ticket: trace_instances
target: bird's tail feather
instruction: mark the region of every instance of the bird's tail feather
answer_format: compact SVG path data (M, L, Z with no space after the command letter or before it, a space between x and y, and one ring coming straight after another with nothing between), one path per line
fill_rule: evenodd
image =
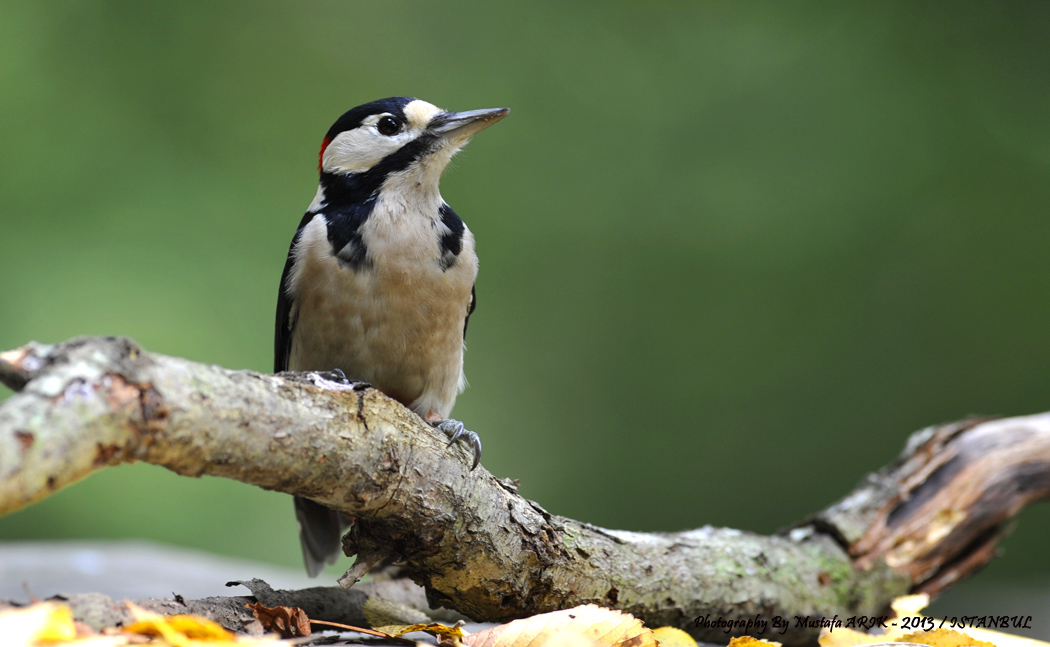
M294 496L295 511L298 522L305 566L309 577L316 577L326 565L334 563L342 553L342 545L341 538L344 531L351 525L352 521L349 517L310 500Z

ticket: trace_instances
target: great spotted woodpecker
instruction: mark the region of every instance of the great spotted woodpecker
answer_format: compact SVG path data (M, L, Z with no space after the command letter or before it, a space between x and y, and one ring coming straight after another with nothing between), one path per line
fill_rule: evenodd
M478 267L473 234L439 194L439 178L451 158L477 133L509 114L508 108L448 112L415 98L394 97L361 105L346 112L331 126L320 147L320 185L292 240L280 285L276 315L274 371L336 371L371 385L404 404L450 437L473 446L475 467L482 452L479 438L449 417L458 393L464 388L463 355L467 321L475 306L474 284ZM309 500L296 497L295 506L307 572L313 577L340 554L340 536L349 523L344 516Z

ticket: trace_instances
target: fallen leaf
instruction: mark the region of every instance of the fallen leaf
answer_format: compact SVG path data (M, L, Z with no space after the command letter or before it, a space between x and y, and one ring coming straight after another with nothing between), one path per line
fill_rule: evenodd
M918 616L929 605L930 599L929 594L923 593L902 596L895 598L891 604L892 609L898 618L909 616Z
M60 641L72 640L76 635L71 612L68 606L51 602L42 602L20 609L14 609L0 612L0 634L6 644L19 645L53 644Z
M740 637L735 637L730 640L728 647L765 647L771 645L779 645L781 643L762 640L747 636L738 636Z
M653 637L660 643L661 647L697 647L697 644L693 637L683 630L676 627L665 626L653 629Z
M656 647L656 640L653 635L640 621L629 614L592 605L587 605L565 610L543 614L518 620L468 636L462 641L470 647L539 647L547 644L557 633L568 631L605 646L640 647Z
M837 627L830 630L826 628L821 630L818 642L821 647L856 647L862 645L874 645L882 643L895 643L902 642L905 631L898 623L889 627L881 634L873 635L863 631L847 627ZM929 594L913 594L895 598L890 605L897 619L908 617L915 618L921 617L920 613L929 603Z
M935 629L931 631L919 631L902 636L899 642L908 642L929 645L935 647L997 647L992 643L975 639L965 633L949 629Z
M77 637L77 633L71 609L66 605L58 604L51 607L47 614L45 622L36 636L36 642L44 644L66 642L73 640Z
M447 626L440 623L419 623L421 624L401 625L386 625L378 627L374 627L375 631L381 632L392 638L396 638L405 634L419 631L428 633L437 637L448 639L453 642L458 642L466 635L460 625Z
M888 638L886 634L875 636L850 628L836 628L832 633L826 630L822 630L818 640L820 647L857 647L861 645L869 645L880 642L886 642Z
M887 645L895 647L921 644L939 647L975 646L992 647L1050 647L1049 643L983 628L966 628L964 632L942 628L943 620L923 616L921 612L929 602L929 596L924 593L899 597L891 605L897 618L911 618L920 622L925 618L932 629L907 633L899 626L892 626L881 635L873 635L845 628L837 628L832 632L822 631L819 642L822 647L856 647L863 644L872 647ZM911 626L924 626L911 622Z
M553 632L547 636L542 644L542 647L602 647L602 644L595 640L570 629L566 629Z
M311 635L310 620L305 611L299 607L279 606L271 608L258 603L247 603L246 607L252 609L254 615L261 623L266 631L271 631L277 633L283 638L290 638Z
M152 647L287 647L292 643L284 643L272 636L253 637L249 636L236 636L208 619L189 615L162 616L128 603L128 608L136 619L133 624L122 629L106 628L100 635L73 620L70 608L66 605L53 602L39 602L22 609L0 611L0 644L4 647L126 647L148 643Z
M175 647L189 646L197 642L224 643L233 643L237 637L217 623L202 617L185 614L165 616L144 609L128 601L128 609L136 619L134 623L124 628L124 632L156 636L161 636L166 642Z

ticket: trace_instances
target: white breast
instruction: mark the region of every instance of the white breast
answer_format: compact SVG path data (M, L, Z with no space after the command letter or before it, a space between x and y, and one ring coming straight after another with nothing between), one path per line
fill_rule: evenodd
M355 271L341 264L333 255L324 218L319 214L305 227L294 250L294 264L289 283L295 321L288 368L295 371L342 369L350 379L364 380L424 416L447 418L463 383L463 331L477 269L473 235L465 230L462 249L457 262L445 272L440 267L439 235L448 230L438 221L407 210L401 202L386 203L381 200L360 230L372 264Z

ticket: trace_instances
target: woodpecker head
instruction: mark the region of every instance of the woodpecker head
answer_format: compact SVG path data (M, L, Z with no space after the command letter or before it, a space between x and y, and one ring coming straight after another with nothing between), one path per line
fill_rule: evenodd
M369 175L380 181L392 174L411 175L413 181L436 188L441 173L453 155L469 141L470 137L504 117L510 110L506 108L487 109L462 112L446 112L422 100L405 97L394 97L375 101L354 108L342 115L329 130L322 143L319 159L319 169L322 174L341 175Z

